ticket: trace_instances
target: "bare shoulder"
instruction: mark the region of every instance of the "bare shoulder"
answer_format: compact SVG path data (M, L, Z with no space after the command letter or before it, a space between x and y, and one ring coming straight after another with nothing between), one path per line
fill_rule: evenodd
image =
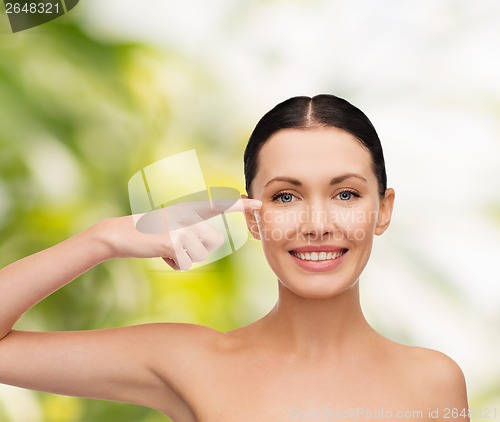
M136 336L131 336L137 341L143 338L152 350L150 354L151 358L148 365L162 382L163 386L161 396L162 404L155 407L175 420L195 421L194 412L198 398L203 396L206 383L211 383L215 378L213 372L220 360L218 350L224 341L224 334L214 329L201 325L186 323L175 323L167 322L138 326L140 333Z
M159 323L152 323L143 325L144 329L153 331L155 335L159 335L161 339L164 335L173 336L171 335L179 336L179 339L183 339L189 341L207 340L210 338L215 338L224 333L203 325L188 323L162 322Z
M466 384L464 373L458 364L451 358L445 354L435 350L420 348L416 348L415 355L421 359L420 367L422 370L420 377L422 384L430 407L433 408L440 419L449 419L450 417L455 420L468 421L468 402Z
M167 323L148 324L143 329L151 332L147 336L154 339L155 359L157 366L164 375L171 380L179 380L184 376L197 371L204 372L217 360L219 360L225 349L227 349L228 338L224 333L212 328L201 325L186 323Z
M420 378L424 381L427 380L426 385L436 393L440 391L455 390L459 387L465 387L465 378L462 370L458 364L449 356L439 351L422 347L404 346L408 353L408 359L413 363L413 368L414 376Z
M147 336L154 338L155 345L162 355L169 354L178 354L184 357L188 354L197 354L202 355L211 351L215 351L224 340L224 333L203 325L184 323L173 323L167 322L163 323L148 324L141 327L143 331Z
M409 380L412 380L413 390L413 394L421 398L427 407L435 409L440 409L439 414L443 414L448 409L455 409L466 411L468 406L467 399L465 376L461 368L452 358L445 354L436 350L420 347L408 346L395 343L392 349L391 355L407 375ZM464 418L457 418L463 421Z
M399 367L407 373L411 373L411 376L417 378L424 378L431 382L438 384L447 384L451 383L456 385L464 382L464 375L458 364L451 358L442 352L432 349L421 347L405 345L383 337L383 350L392 363Z

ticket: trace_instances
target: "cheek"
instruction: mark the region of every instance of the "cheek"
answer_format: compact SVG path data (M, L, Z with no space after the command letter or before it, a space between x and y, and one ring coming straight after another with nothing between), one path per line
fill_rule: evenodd
M274 208L267 208L263 207L260 214L260 224L262 240L265 242L278 242L295 240L297 230L300 225L300 217L301 213L296 209Z
M348 240L356 242L364 241L373 237L377 218L377 213L373 208L367 207L360 208L356 207L357 208L348 208L336 210L334 219L334 223L337 229L339 229Z

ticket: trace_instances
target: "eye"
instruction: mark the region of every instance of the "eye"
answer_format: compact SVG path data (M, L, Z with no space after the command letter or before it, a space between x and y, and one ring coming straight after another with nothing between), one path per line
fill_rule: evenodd
M338 194L339 199L342 201L349 201L359 197L359 194L349 190L344 190Z
M272 200L275 201L283 203L291 203L295 197L292 193L286 192L279 192L272 197Z

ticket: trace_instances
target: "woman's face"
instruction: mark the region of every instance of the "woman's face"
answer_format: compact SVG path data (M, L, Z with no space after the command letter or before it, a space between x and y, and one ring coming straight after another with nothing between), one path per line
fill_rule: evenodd
M255 237L261 239L266 259L282 284L299 296L315 299L333 297L352 287L357 281L369 258L374 235L383 233L390 221L394 196L392 189L388 189L383 199L379 197L377 180L372 168L371 155L353 135L332 126L310 129L285 129L274 134L259 152L258 171L252 183L253 197L262 201L262 207L256 216L247 215L250 230Z

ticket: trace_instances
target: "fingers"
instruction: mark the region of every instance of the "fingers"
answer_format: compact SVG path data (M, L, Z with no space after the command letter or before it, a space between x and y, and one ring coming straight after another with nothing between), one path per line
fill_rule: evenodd
M193 226L197 236L206 248L209 253L221 246L225 242L225 237L223 233L213 227L207 222L202 222Z
M207 259L209 253L221 246L225 240L225 236L219 231L214 228L206 221L202 221L198 223L182 230L177 230L172 233L172 237L174 257L164 257L165 262L175 269L184 270L188 270L194 262L201 262Z
M193 261L189 255L186 250L181 247L175 250L175 258L173 258L179 270L184 271L188 270L191 268Z
M155 210L149 212L135 217L136 229L143 233L152 234L160 234L186 227L198 223L203 220L207 220L223 213L227 213L253 211L260 209L262 202L258 200L241 198L237 200L227 198L210 201L186 202Z
M180 270L180 269L175 260L171 258L167 257L162 257L162 258L172 269L176 270Z
M189 257L193 262L200 262L206 259L209 253L206 246L202 240L198 237L196 233L193 232L184 234L183 245L183 249Z
M179 270L188 270L194 262L200 262L206 259L209 253L221 246L225 240L225 236L206 221L223 213L244 212L250 211L254 212L258 211L262 205L261 201L253 199L241 198L229 198L230 194L224 191L222 197L206 201L181 202L142 214L134 216L135 228L142 233L168 236L167 247L169 252L164 250L159 256L169 253L169 256L163 256L164 261L173 268Z

